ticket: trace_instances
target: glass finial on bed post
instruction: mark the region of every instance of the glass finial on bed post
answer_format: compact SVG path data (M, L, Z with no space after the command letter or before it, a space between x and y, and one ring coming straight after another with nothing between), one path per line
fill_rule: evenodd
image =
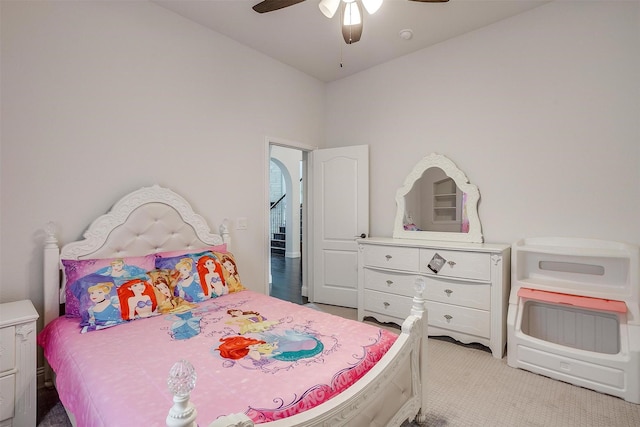
M185 360L180 360L174 364L170 370L167 382L169 390L173 395L174 404L170 410L166 420L167 427L197 427L196 420L197 412L194 405L189 401L190 393L194 389L197 376L194 368L192 364Z

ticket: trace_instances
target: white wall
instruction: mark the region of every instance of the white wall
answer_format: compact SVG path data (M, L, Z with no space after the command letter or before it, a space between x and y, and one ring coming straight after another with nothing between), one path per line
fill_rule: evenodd
M268 258L265 227L268 204L264 180L267 166L266 136L277 137L318 146L323 139L323 83L148 2L23 2L1 1L2 78L1 183L1 249L0 302L31 298L42 314L42 262L43 226L50 220L57 222L61 244L80 238L87 225L129 191L155 183L172 188L187 199L215 230L223 218L231 219L232 249L236 253L243 282L253 289L263 292ZM235 219L246 216L249 230L235 230Z
M640 244L640 2L561 1L548 4L528 12L327 85L327 146L370 144L371 235L391 236L395 212L395 193L420 156L435 152L449 156L481 190L479 212L486 241L511 243L519 238L537 236L573 236L617 240Z
M127 192L156 182L182 193L214 228L224 217L231 218L231 230L244 281L259 291L267 274L265 168L266 135L318 146L331 146L369 144L371 160L371 235L391 235L395 211L394 194L419 157L434 151L449 155L481 190L480 216L487 241L511 242L525 236L568 235L640 242L640 13L637 2L556 2L325 86L316 80L147 2L1 2L1 14L0 254L0 302L29 298L42 307L42 245L44 224L51 219L58 224L61 243L78 239L88 224ZM235 230L234 220L246 216L248 231Z

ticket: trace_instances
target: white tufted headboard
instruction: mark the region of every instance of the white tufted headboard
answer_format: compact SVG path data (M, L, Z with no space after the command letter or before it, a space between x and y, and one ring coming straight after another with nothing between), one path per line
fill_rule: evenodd
M204 218L194 212L190 204L182 197L171 190L156 185L137 190L125 196L114 205L109 212L94 220L83 235L84 239L66 244L60 251L55 234L55 227L51 222L46 228L47 235L44 252L44 284L45 310L44 317L45 325L59 315L60 303L64 301L64 293L60 286L60 277L61 259L76 259L109 258L137 256L166 251L193 249L229 243L229 234L225 222L220 227L220 234L212 233Z

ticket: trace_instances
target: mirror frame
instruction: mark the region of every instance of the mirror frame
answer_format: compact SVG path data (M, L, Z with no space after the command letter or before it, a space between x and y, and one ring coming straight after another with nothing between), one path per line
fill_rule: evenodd
M433 153L420 160L406 178L402 187L396 191L396 201L397 209L393 233L393 238L444 241L483 243L483 237L477 208L480 197L479 188L475 185L470 183L464 172L459 169L449 158L441 154ZM405 197L410 191L426 170L433 167L442 169L448 177L452 178L461 191L467 194L466 206L469 223L469 229L468 233L458 232L418 231L409 231L404 229L404 220L406 207L405 202Z

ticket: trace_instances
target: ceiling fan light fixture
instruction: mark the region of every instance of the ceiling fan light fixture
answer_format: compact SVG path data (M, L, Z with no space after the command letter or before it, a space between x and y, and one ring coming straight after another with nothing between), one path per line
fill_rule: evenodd
M383 2L383 0L361 0L365 8L369 14L373 14L378 11L381 6Z
M320 0L319 4L319 8L322 13L328 18L332 18L335 14L340 4L341 0Z
M341 10L343 23L342 26L342 33L345 43L352 44L359 41L361 37L363 28L362 13L360 6L355 0L351 2L344 2Z
M362 23L362 17L360 12L360 8L356 0L351 2L345 3L344 16L343 25L347 26L351 26L358 25Z

